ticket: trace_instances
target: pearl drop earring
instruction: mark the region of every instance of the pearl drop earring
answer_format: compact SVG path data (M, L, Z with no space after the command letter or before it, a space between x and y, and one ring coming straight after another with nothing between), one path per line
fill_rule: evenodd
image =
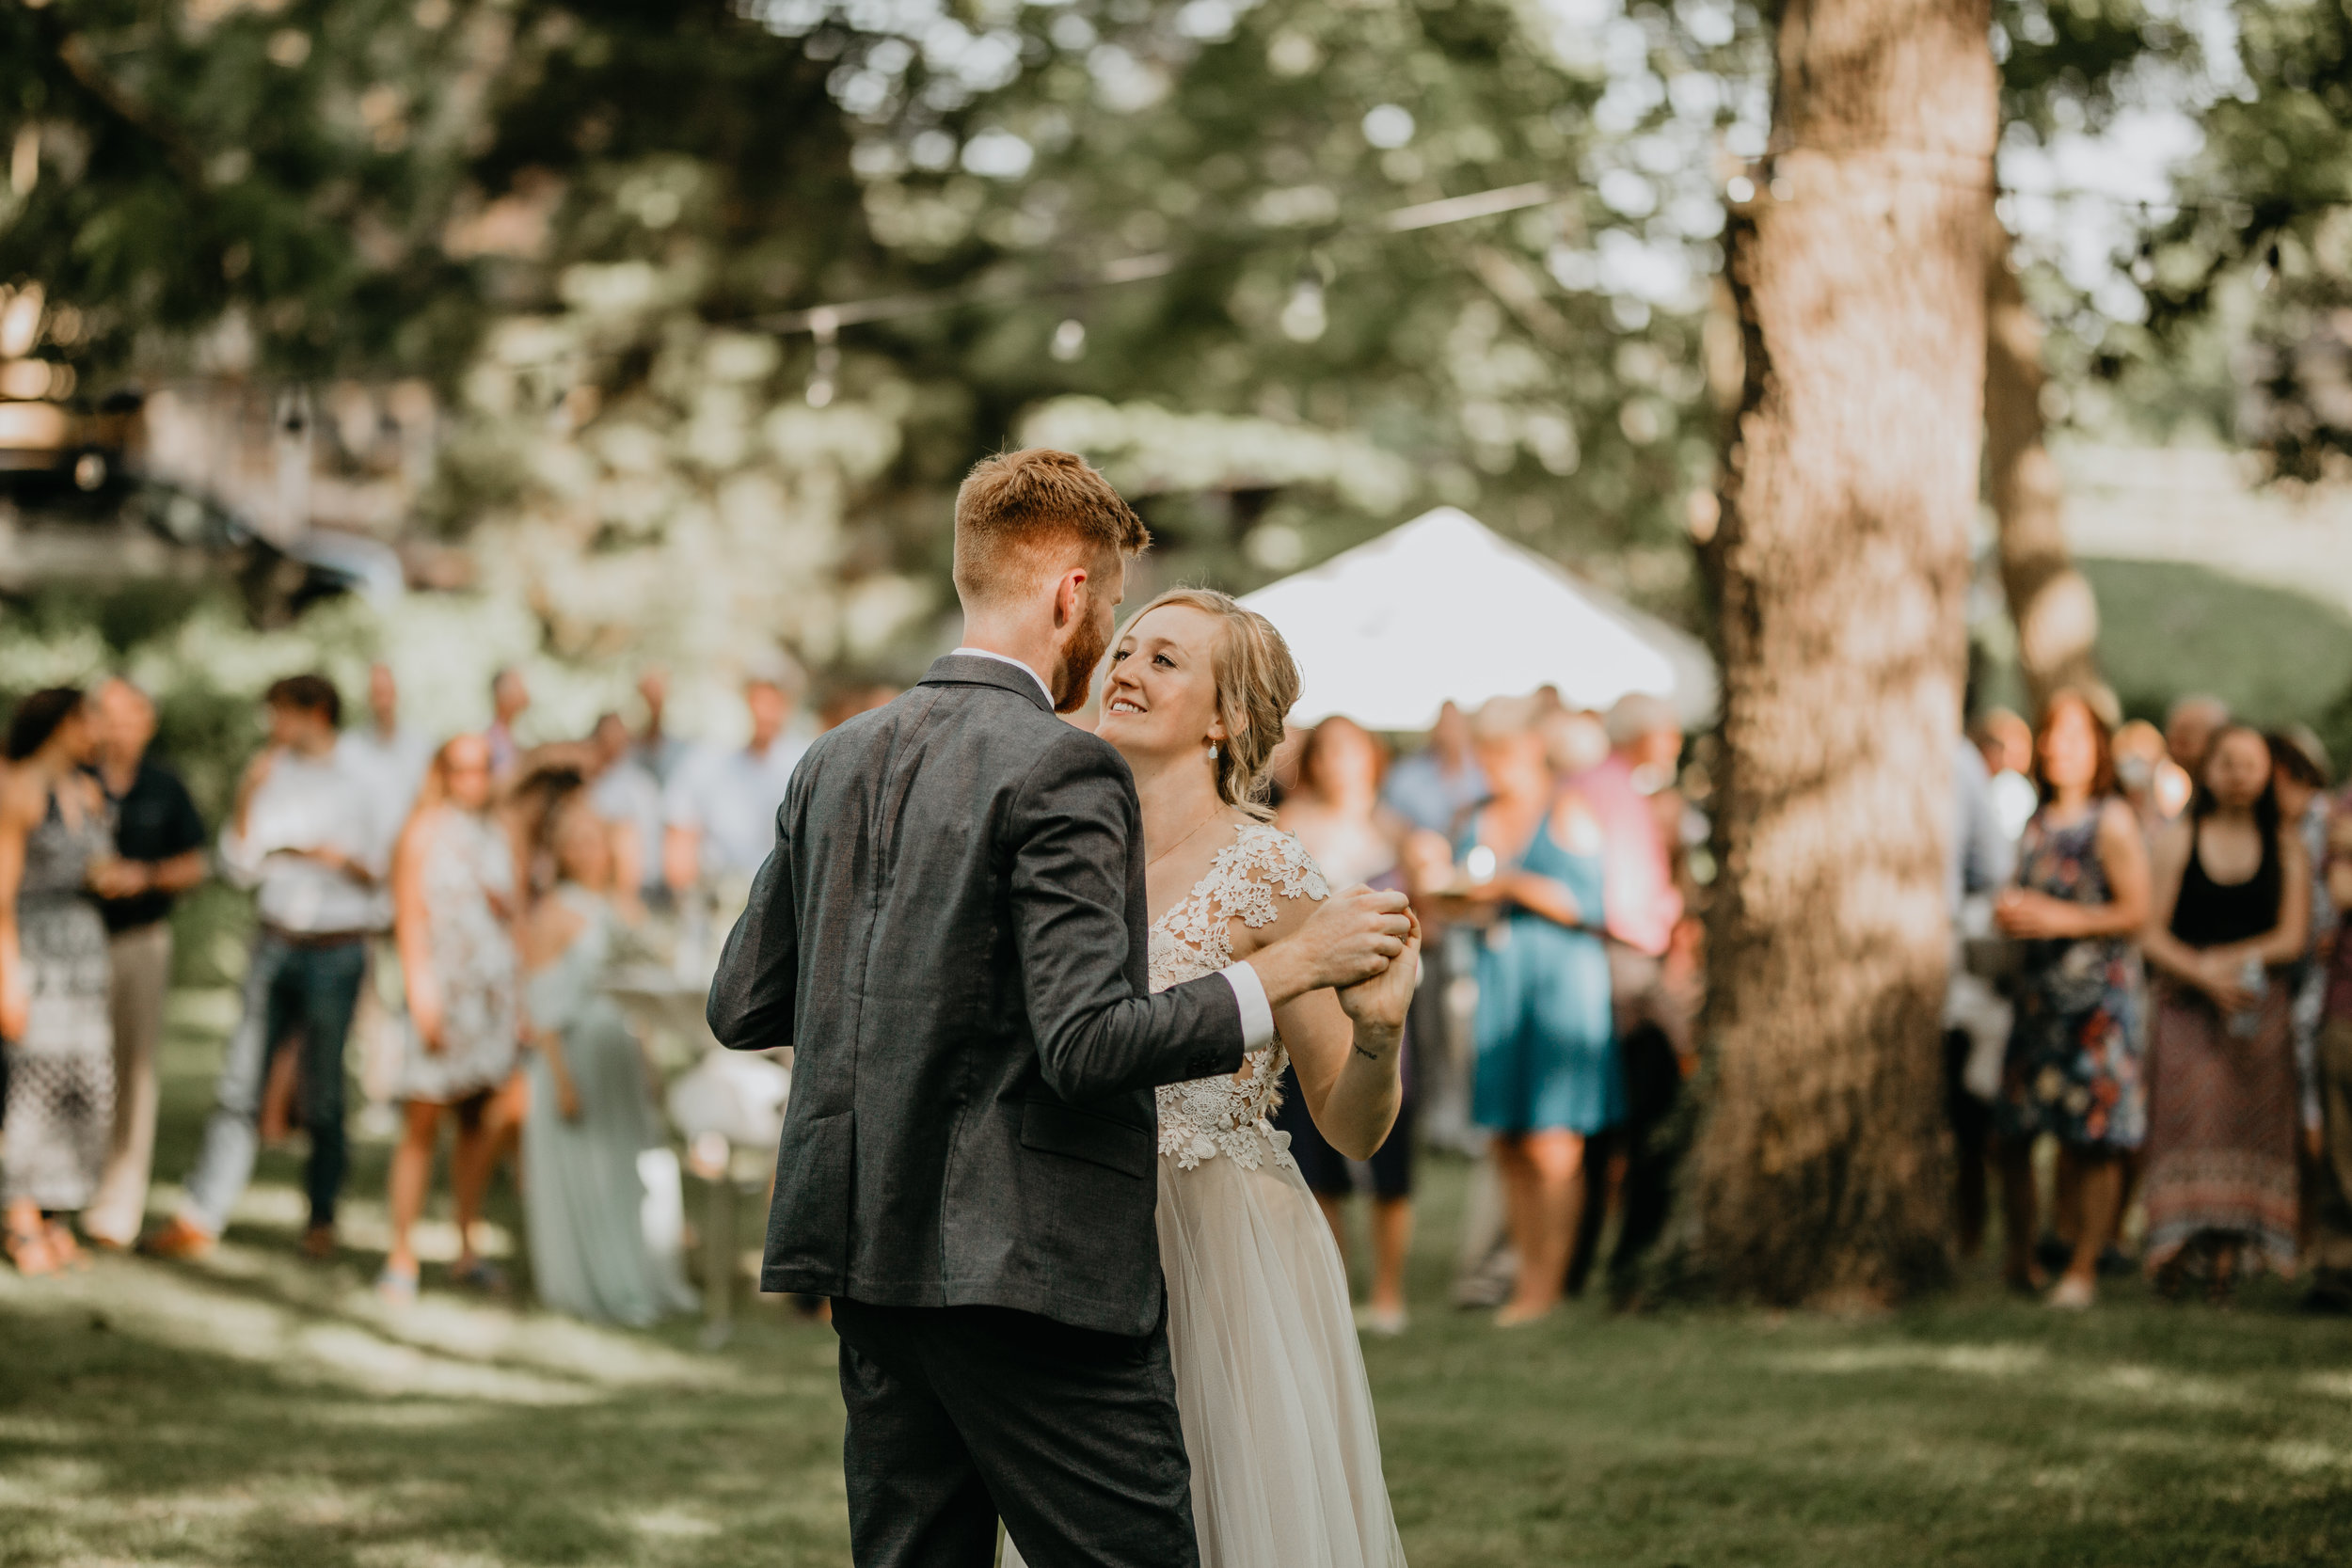
M1212 740L1208 743L1208 754L1209 760L1214 761L1218 758L1219 753L1216 741Z

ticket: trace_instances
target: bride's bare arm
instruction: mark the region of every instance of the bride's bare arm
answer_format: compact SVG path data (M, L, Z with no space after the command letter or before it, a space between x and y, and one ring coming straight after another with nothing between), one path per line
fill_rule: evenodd
M1340 993L1327 988L1307 992L1274 1008L1278 1033L1290 1054L1308 1112L1325 1139L1348 1159L1367 1159L1388 1138L1401 1104L1400 1049L1405 1018L1418 975L1419 933L1383 974L1349 991L1344 1007ZM1278 897L1276 921L1249 933L1262 947L1276 942L1306 922L1315 906L1307 896Z

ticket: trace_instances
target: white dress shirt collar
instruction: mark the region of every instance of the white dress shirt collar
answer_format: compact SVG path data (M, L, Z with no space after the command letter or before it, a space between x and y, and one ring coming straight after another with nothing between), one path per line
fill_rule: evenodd
M1024 661L1003 654L975 647L964 646L952 649L952 656L976 657L994 660L1020 670L1033 680L1046 700L1049 711L1057 707L1052 690L1044 677Z

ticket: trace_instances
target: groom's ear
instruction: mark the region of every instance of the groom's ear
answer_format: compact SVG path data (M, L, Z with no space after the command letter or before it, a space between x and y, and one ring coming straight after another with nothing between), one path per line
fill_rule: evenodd
M1054 622L1057 627L1066 626L1084 616L1088 601L1088 586L1092 578L1090 568L1082 565L1068 567L1062 571L1056 585L1054 600Z

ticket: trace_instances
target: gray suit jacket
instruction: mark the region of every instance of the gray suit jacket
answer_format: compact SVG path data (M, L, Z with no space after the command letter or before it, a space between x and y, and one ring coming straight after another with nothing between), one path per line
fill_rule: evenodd
M1112 747L1057 719L1032 679L994 660L947 656L909 693L823 736L801 761L779 814L777 841L719 963L707 1015L719 1040L737 1049L797 1048L766 1243L762 1288L909 1307L983 1305L1018 1308L1087 1329L1140 1336L1158 1323L1164 1302L1153 1214L1156 1193L1155 1085L1238 1070L1245 1040L1232 986L1216 974L1150 995L1144 848L1132 774Z

